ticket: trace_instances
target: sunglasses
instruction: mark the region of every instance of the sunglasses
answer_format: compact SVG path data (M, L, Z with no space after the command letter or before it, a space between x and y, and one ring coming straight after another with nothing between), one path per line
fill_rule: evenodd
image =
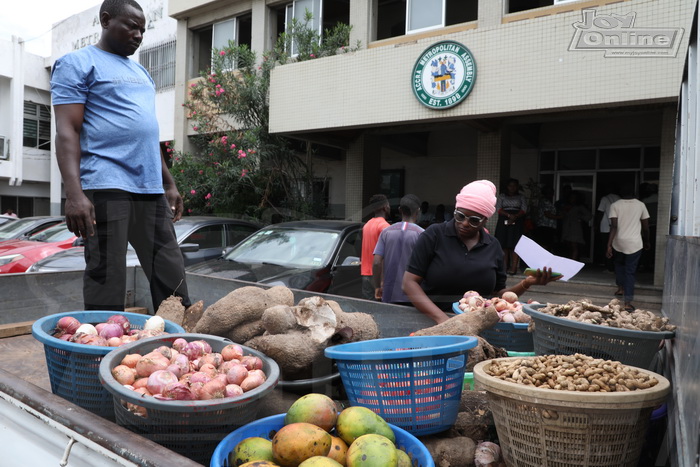
M477 216L467 216L459 210L455 210L453 214L455 220L460 223L467 221L470 226L475 227L479 227L485 218Z

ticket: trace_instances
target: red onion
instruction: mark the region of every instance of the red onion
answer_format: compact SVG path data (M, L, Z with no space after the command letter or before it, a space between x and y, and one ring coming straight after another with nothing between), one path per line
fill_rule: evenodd
M202 355L207 354L212 352L212 349L210 345L206 341L202 340L196 340L191 342L194 344L199 345L202 349Z
M248 376L248 371L243 365L239 364L238 365L234 365L226 372L227 382L233 384L240 385L244 379Z
M179 400L195 400L196 398L192 392L186 385L179 382L175 382L166 385L163 389L162 396L170 399Z
M211 381L212 377L208 374L203 372L195 372L190 374L189 380L192 384L200 382L202 383L206 383L210 381Z
M194 342L190 342L180 351L187 356L189 360L194 360L201 357L204 354L202 346L199 345Z
M85 345L90 345L107 346L107 340L97 335L90 334L84 333L75 333L71 339L71 343L72 342Z
M67 334L74 334L77 330L81 323L75 318L70 316L66 316L59 319L57 325L57 329Z
M241 346L237 344L227 344L221 351L222 356L225 361L229 361L235 359L240 359L243 355L243 350Z
M135 366L138 377L145 377L149 376L156 371L163 370L169 365L169 361L163 357L159 358L151 356L144 356L139 359Z
M73 334L63 334L58 338L65 341L71 341Z
M226 384L217 379L214 379L204 384L204 385L199 392L199 400L209 400L223 398L225 393L226 388Z
M205 384L204 382L193 382L195 383L191 383L189 387L191 391L194 395L196 399L201 399L201 392Z
M184 354L177 354L171 361L171 365L179 366L181 374L184 374L190 371L190 362Z
M106 323L98 323L94 325L94 326L99 336L100 331L108 324Z
M135 377L136 375L134 369L130 368L125 365L117 365L111 370L111 374L117 382L123 385L132 385L135 381Z
M137 379L136 379L132 385L135 389L143 389L147 391L146 387L148 378L144 377L141 378Z
M112 324L118 324L122 329L124 334L128 334L130 330L130 323L127 317L119 314L116 314L109 317L106 322Z
M157 370L151 374L148 378L146 388L153 394L162 394L163 388L167 385L171 383L178 383L178 378L174 374L166 370Z
M170 360L172 357L172 349L169 347L164 345L157 348L155 351L162 354L164 356Z
M199 359L198 364L199 370L205 364L210 364L217 368L223 362L223 358L221 354L213 352L208 354L204 355Z
M124 343L120 337L114 337L107 339L107 345L111 347L118 347L124 344Z
M173 348L179 352L182 352L182 349L189 343L183 338L178 338L173 341L172 348Z
M245 356L241 358L241 364L245 366L249 370L255 370L263 368L263 364L262 360L258 357L254 356Z
M179 379L182 375L182 371L181 369L178 365L174 364L170 364L166 369L168 371L172 373Z
M243 391L246 392L258 387L264 383L266 379L266 376L262 370L256 370L251 370L246 378L241 382L240 386Z
M101 329L98 329L98 335L106 339L109 339L115 337L120 338L124 335L123 329L121 326L115 323L101 323Z
M225 397L236 397L243 394L244 393L242 389L238 385L234 384L227 384L225 388Z
M140 354L128 354L122 359L123 360L119 363L125 365L131 368L134 368L139 359L142 357Z

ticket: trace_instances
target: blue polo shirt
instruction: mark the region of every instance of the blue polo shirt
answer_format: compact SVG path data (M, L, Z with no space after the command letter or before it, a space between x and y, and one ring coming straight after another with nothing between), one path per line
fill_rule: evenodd
M506 275L501 246L497 239L482 229L480 233L480 239L470 251L457 235L454 220L453 221L430 225L417 240L407 268L408 272L423 278L421 285L428 297L440 308L445 311L450 311L453 303L461 298L466 291L472 290L489 299L494 293L506 287Z
M95 46L90 46L60 57L54 65L51 77L52 105L84 104L84 119L80 135L81 160L80 165L81 187L85 190L117 189L133 193L150 194L159 194L164 192L162 184L162 167L159 140L159 130L155 110L155 85L147 71L139 64L131 59L107 52Z

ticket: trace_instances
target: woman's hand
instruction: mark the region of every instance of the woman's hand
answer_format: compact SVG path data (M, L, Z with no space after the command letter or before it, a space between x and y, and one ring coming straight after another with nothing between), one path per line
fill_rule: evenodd
M533 275L528 275L523 281L526 285L526 289L533 285L545 285L553 281L559 280L563 276L559 275L552 277L552 268L545 268L541 269L537 269Z
M423 278L405 271L402 283L402 289L413 305L417 309L422 313L429 317L439 324L449 319L446 313L433 303L425 293L421 286Z

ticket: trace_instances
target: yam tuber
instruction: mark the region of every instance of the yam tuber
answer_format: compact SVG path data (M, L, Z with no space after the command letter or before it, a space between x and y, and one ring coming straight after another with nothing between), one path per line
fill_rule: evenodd
M435 465L441 467L469 467L473 466L476 443L470 438L460 436L451 438L445 438L437 436L431 436L420 438L430 453L435 462Z
M493 327L499 320L499 316L496 310L492 305L487 307L478 309L474 312L459 314L441 323L431 327L417 331L413 334L417 336L436 335L452 335L477 336L485 330Z
M253 286L246 286L234 290L207 308L193 330L196 333L211 334L221 336L227 335L232 329L241 324L259 320L266 309L272 306L281 304L291 306L294 302L293 292L285 286L276 286L269 289Z
M161 302L155 315L179 325L183 324L185 313L185 307L182 303L182 297L172 295Z
M496 467L500 464L501 456L501 450L499 445L488 441L480 442L477 446L476 445L474 460L475 467Z

